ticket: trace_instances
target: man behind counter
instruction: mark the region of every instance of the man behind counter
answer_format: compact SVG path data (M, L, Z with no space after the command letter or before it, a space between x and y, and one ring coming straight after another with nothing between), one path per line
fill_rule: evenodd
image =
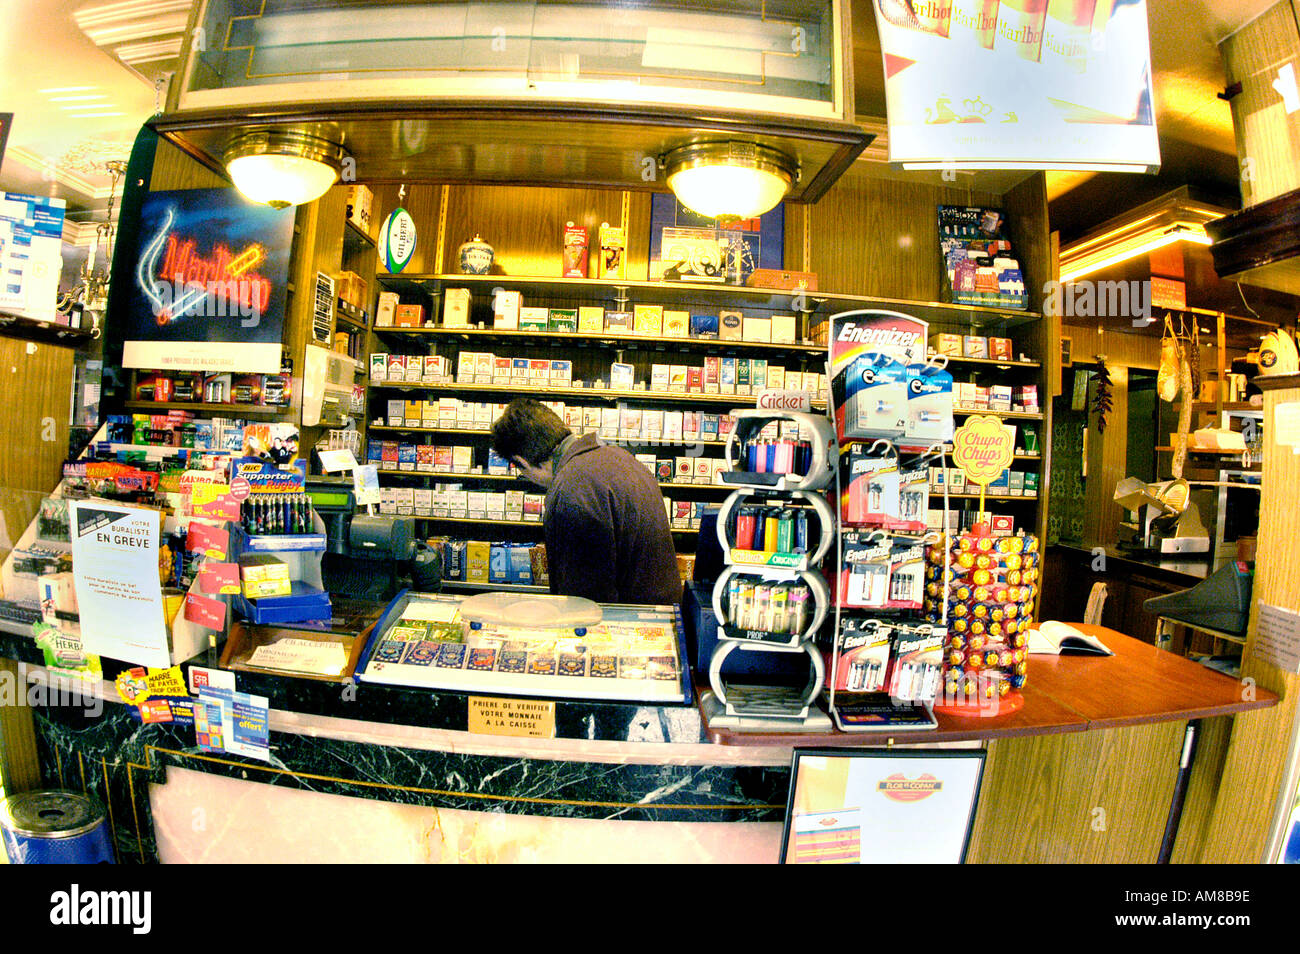
M492 428L491 445L500 456L515 463L524 479L545 488L544 531L551 593L584 597L599 602L647 604L678 604L683 593L669 523L656 478L625 449L603 443L596 435L574 436L555 413L536 400L521 397L511 402Z

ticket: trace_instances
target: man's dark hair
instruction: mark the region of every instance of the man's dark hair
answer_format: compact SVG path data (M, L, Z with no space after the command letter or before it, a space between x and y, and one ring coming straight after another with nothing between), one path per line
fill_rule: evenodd
M537 400L529 398L517 398L509 403L501 416L492 427L491 446L496 453L508 460L520 457L533 466L539 466L550 457L561 442L571 433L558 415Z

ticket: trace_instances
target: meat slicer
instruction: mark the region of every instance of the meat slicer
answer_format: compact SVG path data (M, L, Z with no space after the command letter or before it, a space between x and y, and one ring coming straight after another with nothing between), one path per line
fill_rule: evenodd
M1127 511L1135 513L1136 521L1121 521L1119 529L1119 545L1124 548L1162 554L1193 554L1208 553L1210 549L1209 537L1197 506L1190 498L1190 488L1186 480L1180 478L1149 484L1135 477L1128 477L1117 483L1113 500Z

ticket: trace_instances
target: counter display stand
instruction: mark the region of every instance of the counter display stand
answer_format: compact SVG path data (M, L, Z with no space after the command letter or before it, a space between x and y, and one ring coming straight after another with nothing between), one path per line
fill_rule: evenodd
M713 605L721 631L709 667L710 690L701 695L702 712L711 727L770 732L813 732L830 730L830 719L813 705L825 680L824 664L814 639L830 611L830 591L818 568L834 541L834 516L821 491L831 483L835 467L835 437L828 418L803 412L734 410L737 424L727 443L725 483L736 488L721 509L716 531L728 565L714 586ZM728 682L721 671L732 654L769 654L773 653L807 655L810 675L803 686ZM759 534L777 537L761 546L756 541Z
M927 620L917 618L923 605L924 559L927 545L943 545L947 532L925 531L923 511L908 501L909 496L928 497L929 487L922 477L932 462L942 467L945 455L943 444L925 445L907 442L846 440L837 474L837 497L841 505L836 557L837 573L826 702L835 726L845 732L919 730L937 728L932 706L940 683L942 653L946 640L946 607ZM909 520L886 516L881 501L890 497L890 476L899 514Z

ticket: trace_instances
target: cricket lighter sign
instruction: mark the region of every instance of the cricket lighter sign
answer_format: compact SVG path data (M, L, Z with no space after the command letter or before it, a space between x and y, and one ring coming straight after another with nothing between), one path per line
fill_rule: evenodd
M998 417L984 415L972 415L954 434L953 462L964 474L966 481L980 485L980 512L984 511L984 496L986 487L1012 464L1014 453L1014 431L1006 427Z

